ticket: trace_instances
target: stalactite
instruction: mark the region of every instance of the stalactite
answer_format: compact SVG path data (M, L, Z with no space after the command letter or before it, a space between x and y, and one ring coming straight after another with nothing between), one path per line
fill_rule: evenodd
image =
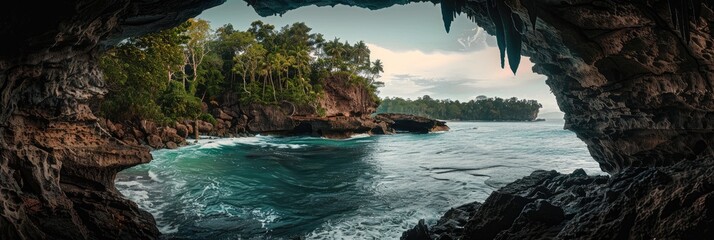
M507 6L503 0L487 0L487 9L490 18L493 22L495 26L497 42L499 48L501 61L501 68L505 68L505 60L508 56L510 70L515 74L520 63L520 59L522 47L522 30L523 23L519 16L512 12L512 10Z
M669 3L670 17L673 25L675 29L679 30L680 36L684 41L689 42L691 41L691 35L690 22L697 24L701 16L702 9L705 5L711 9L714 7L714 0L708 0L704 1L700 0L669 0L668 3Z
M487 10L490 18L495 26L496 35L497 43L500 53L501 64L501 68L505 68L505 61L506 41L503 24L498 10L495 2L500 0L487 0Z
M466 0L442 0L441 5L442 16L444 24L445 29L447 33L450 32L450 28L452 23L456 16L462 13L466 4Z
M524 25L519 15L515 14L512 10L505 2L507 0L486 0L486 8L490 19L495 27L495 34L500 54L501 64L501 68L505 68L505 59L508 58L510 70L515 74L519 65L522 48L522 39L524 31ZM714 0L668 0L672 24L676 30L680 30L681 38L690 43L691 35L690 23L698 24L704 6L714 10ZM446 0L442 0L442 11L445 26L448 32L452 21L457 13L461 13L466 5L465 1L459 0L454 1ZM533 31L536 29L536 24L539 14L538 6L539 0L520 0L520 2L527 11L528 15ZM473 17L469 18L474 21Z

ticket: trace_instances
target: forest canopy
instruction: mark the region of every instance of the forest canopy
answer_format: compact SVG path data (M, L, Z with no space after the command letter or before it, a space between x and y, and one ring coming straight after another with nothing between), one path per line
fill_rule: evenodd
M200 19L191 19L177 27L140 37L128 39L106 52L99 61L110 91L100 105L100 114L113 120L122 121L137 119L147 119L167 124L181 119L212 118L202 111L202 102L217 100L236 102L243 104L273 104L285 101L317 107L317 100L321 96L323 83L335 75L345 76L349 82L365 87L376 100L377 88L384 84L376 80L385 69L381 60L371 60L369 47L362 41L352 44L338 38L328 41L303 23L296 23L279 28L256 20L244 31L235 29L230 23L212 31L208 22Z
M516 97L506 99L500 98L490 98L482 95L473 100L466 102L433 99L428 94L415 100L398 98L384 98L377 111L379 113L399 113L410 114L440 119L453 120L503 121L530 121L535 120L542 105L535 100L529 100L514 98Z

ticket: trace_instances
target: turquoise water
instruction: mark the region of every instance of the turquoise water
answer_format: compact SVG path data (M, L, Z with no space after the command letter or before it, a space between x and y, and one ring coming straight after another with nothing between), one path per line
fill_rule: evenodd
M485 122L450 122L451 131L442 133L360 137L344 140L333 140L304 137L276 137L262 136L234 139L202 140L199 144L178 149L153 151L154 161L120 172L116 182L117 188L125 195L153 214L165 237L185 239L283 239L301 236L310 239L398 239L403 230L411 227L421 218L432 224L449 208L473 201L483 201L492 191L537 169L553 169L568 173L580 167L590 174L602 174L583 143L571 132L562 129L563 121L550 122L499 123Z

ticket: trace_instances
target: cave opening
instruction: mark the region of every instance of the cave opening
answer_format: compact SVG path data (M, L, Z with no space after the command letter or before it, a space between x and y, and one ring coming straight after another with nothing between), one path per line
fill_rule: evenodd
M170 126L143 119L116 122L106 118L96 104L119 86L107 76L106 66L162 67L149 61L134 65L102 60L113 45L136 44L126 56L146 54L153 40L184 41L168 33L150 41L121 42L128 37L150 36L157 31L171 28L224 1L157 1L129 0L106 2L76 0L41 6L20 5L2 10L0 31L9 43L0 50L0 226L2 239L123 239L186 236L193 238L237 238L249 236L327 238L399 237L402 229L406 239L464 238L515 239L532 237L551 238L705 238L713 233L711 211L714 141L713 23L712 1L535 1L509 0L433 1L388 8L406 1L245 1L262 15L301 13L312 14L304 5L355 5L378 12L441 3L433 15L423 14L408 23L459 32L462 16L484 28L450 43L467 43L485 31L497 37L490 60L475 64L482 57L465 57L435 68L437 55L447 58L456 56L441 49L422 50L411 56L409 45L433 38L419 37L389 45L376 40L368 48L405 60L419 76L399 72L384 74L385 81L414 85L432 100L440 89L431 85L428 73L478 75L468 70L505 68L508 78L498 83L515 83L512 71L542 73L565 119L556 131L511 123L450 123L450 133L356 138L338 141L315 138L254 136L234 139L207 139L188 147L153 152L155 161L145 146L173 148L189 134L222 130L246 136L253 132L284 132L297 122L310 124L310 130L337 138L364 132L389 132L389 122L401 115L377 115L368 127L356 114L377 110L367 91L347 88L349 81L319 85L330 101L322 101L322 108L282 103L275 86L290 89L289 81L274 83L270 69L262 75L263 86L242 91L262 94L259 99L273 104L240 106L239 114L219 107L226 102L208 101L190 108L169 108L147 104L140 106L159 111L199 109L208 113ZM193 102L181 95L200 70L184 68L170 69L165 91L145 95L164 105ZM610 176L589 176L577 166L595 164ZM330 75L331 79L350 78L361 70L336 67L343 73ZM119 114L131 112L136 105L118 102L113 110ZM387 84L382 92L397 94L415 90ZM475 89L462 81L445 81L463 92ZM437 129L441 121L412 118L414 122ZM464 166L463 155L478 156L476 165ZM311 91L304 82L296 88L306 96ZM531 171L537 168L522 161L559 171ZM446 209L474 200L483 200L458 206L437 220ZM415 28L397 27L399 37ZM57 12L51 20L39 21L50 12ZM135 88L122 93L139 94L144 88ZM393 13L395 22L410 17ZM345 8L338 6L329 11L337 14ZM373 31L352 27L358 34ZM209 94L206 87L190 90ZM585 161L572 162L580 153ZM355 103L339 107L338 101ZM520 94L536 89L524 87ZM380 19L363 12L368 19ZM337 19L348 18L344 11ZM286 78L298 71L287 71ZM26 18L39 19L28 24Z
M444 119L452 130L443 134L427 134L428 129L411 121L394 120L394 128L426 134L414 136L354 138L336 142L291 136L279 138L260 136L243 139L203 140L199 145L176 150L155 152L153 162L120 172L117 179L118 189L143 209L153 213L159 228L165 236L197 238L237 235L282 238L300 236L311 238L359 237L393 239L423 218L430 226L436 223L441 213L452 207L485 200L490 192L529 174L534 169L555 169L569 174L579 168L592 175L604 174L590 156L585 145L573 133L563 129L564 121L553 94L545 83L546 76L534 73L532 61L519 55L517 73L509 65L514 57L505 57L502 63L497 40L463 13L447 21L448 33L445 28L444 8L431 2L417 3L377 10L339 5L332 7L307 6L273 16L262 17L251 7L240 1L233 1L205 11L194 19L207 20L213 30L227 28L259 34L265 28L279 38L281 31L290 31L294 23L301 22L310 28L310 34L321 34L327 43L338 41L348 46L365 42L370 60L383 62L384 71L377 80L385 83L377 95L383 100L376 113L404 113ZM471 102L499 102L513 97L537 101L536 116L495 119L462 119L437 105L428 110L415 111L413 104L438 104L443 101L445 106ZM322 136L342 130L326 130L322 123L303 122L295 127L292 134ZM324 107L339 109L339 105L354 98L333 97L334 103ZM338 118L353 115L360 110L329 113ZM240 228L217 224L216 220L240 224ZM311 55L317 59L327 50L316 49ZM549 118L542 122L521 122L543 117ZM265 118L280 118L280 115L258 114ZM361 225L374 226L357 231L352 228ZM300 110L292 109L290 115L300 115ZM247 54L247 50L238 50L236 56ZM467 106L459 110L466 116ZM218 98L219 106L227 100ZM260 122L254 117L248 117L253 122ZM214 165L221 165L219 173Z

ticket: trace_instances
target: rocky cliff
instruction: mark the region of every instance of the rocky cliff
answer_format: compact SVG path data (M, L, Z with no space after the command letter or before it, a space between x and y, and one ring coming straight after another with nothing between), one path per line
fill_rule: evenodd
M538 215L522 214L512 223L501 217L496 229L507 229L490 236L582 237L600 233L615 237L657 236L679 238L709 229L697 223L711 223L711 171L714 137L714 81L713 13L710 8L691 8L682 1L637 0L621 1L472 0L468 1L443 1L447 29L452 15L458 12L465 13L490 33L502 36L505 53L516 59L520 53L532 58L535 71L549 76L547 81L565 114L566 126L587 143L591 153L604 170L617 175L608 181L630 190L617 193L600 192L606 185L598 183L570 202L586 201L591 191L595 197L605 194L605 200L592 200L600 207L586 215L571 215L566 207L548 199L552 186L527 185L530 190L511 191L507 189L492 198L512 199L513 212L562 210L565 218L533 219ZM0 227L1 239L34 239L51 237L55 239L153 239L159 234L150 216L120 196L112 186L114 175L120 170L149 160L148 150L116 139L105 132L89 109L88 102L106 92L97 65L98 50L128 37L173 26L222 1L113 0L107 1L72 0L37 3L21 2L0 10L0 32L5 44L0 53ZM303 1L276 0L272 1L248 1L263 14L278 13L308 4L328 5L342 3L378 9L409 1L369 1L325 0ZM481 219L498 216L500 206L484 204L466 227L476 233ZM543 191L545 202L519 204L525 200L516 196L528 191L536 195ZM627 226L644 226L648 223L663 227L661 232L652 227L633 230ZM678 187L653 188L661 181ZM567 205L587 211L592 205ZM583 227L568 223L577 216ZM562 229L573 229L572 235L561 235ZM703 219L689 219L687 213ZM675 226L687 226L676 232Z
M376 99L368 92L366 88L356 83L352 83L344 76L335 75L322 80L323 92L315 105L298 104L287 102L282 102L278 104L257 104L243 105L239 103L225 102L219 111L238 116L245 121L243 129L251 133L266 133L290 135L309 135L336 138L346 138L356 134L366 133L371 134L387 134L392 132L388 125L379 120L373 119L370 115L376 110L377 104ZM232 124L240 128L240 123Z

